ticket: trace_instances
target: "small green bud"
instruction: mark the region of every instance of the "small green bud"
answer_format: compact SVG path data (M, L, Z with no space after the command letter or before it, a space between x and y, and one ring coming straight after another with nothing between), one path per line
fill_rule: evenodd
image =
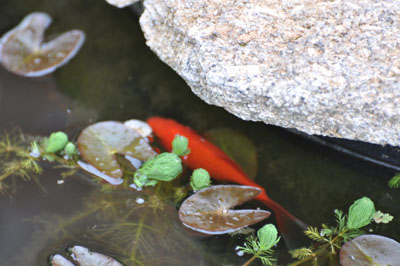
M195 170L194 170L191 177L191 181L190 184L192 188L194 191L199 190L203 188L209 187L211 182L209 173L204 169L200 168Z
M189 154L190 153L190 149L188 149L188 139L185 137L177 134L172 142L172 152L179 156L184 156Z
M363 198L357 200L350 206L348 214L347 227L350 229L358 229L363 227L369 224L373 218L375 214L375 209L373 201L367 197L363 197Z
M263 250L267 250L269 249L278 243L280 239L280 237L278 237L278 232L276 228L273 224L269 224L265 225L257 231L257 235L259 242L260 248Z
M170 181L176 178L182 171L182 163L179 157L175 154L166 152L158 155L154 158L146 162L134 175L134 180L135 184L139 187L151 185L154 185L156 180L161 181Z
M55 132L51 134L48 140L47 145L45 151L48 153L54 153L63 150L66 145L68 142L68 137L66 134L66 133L59 131L60 132Z
M77 152L75 145L76 144L71 143L73 142L68 142L64 149L65 154L69 155L70 156L75 155Z

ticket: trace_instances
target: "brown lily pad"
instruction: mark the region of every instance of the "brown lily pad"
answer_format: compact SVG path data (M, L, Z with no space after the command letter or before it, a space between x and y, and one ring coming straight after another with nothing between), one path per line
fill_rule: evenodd
M262 210L230 210L234 207L250 200L257 196L262 190L250 186L228 185L218 185L200 190L185 200L182 204L179 210L179 217L182 223L187 227L195 231L211 235L222 234L229 233L256 223L261 221L270 216L270 212Z
M142 161L146 161L154 157L156 154L146 140L138 133L134 130L126 126L122 123L114 121L105 121L91 125L83 130L78 138L78 148L84 160L108 176L115 178L120 178L123 176L123 172L117 158L117 154L126 155L138 159Z
M74 57L84 42L85 38L85 33L79 30L74 30L66 32L50 42L43 43L44 31L51 23L51 18L47 13L35 12L26 16L18 26L11 30L2 37L0 43L0 60L3 67L10 71L23 76L33 77L42 76L52 72L57 68L65 64L73 57Z
M400 244L393 239L378 235L374 235L363 235L345 243L342 247L340 254L340 259L341 265L346 266L370 266L383 265L400 266Z
M255 145L247 136L236 130L228 128L217 128L209 131L205 134L205 138L217 146L222 150L233 160L238 163L246 174L252 179L256 177L258 169L257 149Z

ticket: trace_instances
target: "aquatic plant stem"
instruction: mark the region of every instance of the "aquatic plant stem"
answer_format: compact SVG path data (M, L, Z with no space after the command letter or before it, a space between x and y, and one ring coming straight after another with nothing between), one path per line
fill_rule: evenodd
M257 260L257 256L255 255L253 255L250 259L245 262L242 266L247 266L251 264L256 258Z

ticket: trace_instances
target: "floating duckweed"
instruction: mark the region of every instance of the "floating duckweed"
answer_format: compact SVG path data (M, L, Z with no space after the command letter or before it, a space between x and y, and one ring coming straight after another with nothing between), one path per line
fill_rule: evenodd
M68 142L64 149L65 154L66 154L70 156L75 155L77 152L75 144L71 142Z

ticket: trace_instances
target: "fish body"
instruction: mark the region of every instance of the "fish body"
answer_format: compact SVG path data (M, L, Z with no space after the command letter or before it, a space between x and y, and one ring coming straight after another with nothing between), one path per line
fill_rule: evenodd
M172 141L177 134L184 136L189 140L189 147L191 151L189 155L182 157L182 162L191 169L202 168L206 169L214 179L221 181L238 183L242 185L253 186L261 189L263 191L254 199L258 200L273 210L276 216L277 223L281 233L287 232L289 223L294 223L305 229L306 225L273 200L268 197L264 188L251 180L238 164L230 158L219 148L201 136L192 129L179 123L176 120L159 117L151 117L146 122L152 127L154 135L158 138L162 146L168 151L172 151Z

